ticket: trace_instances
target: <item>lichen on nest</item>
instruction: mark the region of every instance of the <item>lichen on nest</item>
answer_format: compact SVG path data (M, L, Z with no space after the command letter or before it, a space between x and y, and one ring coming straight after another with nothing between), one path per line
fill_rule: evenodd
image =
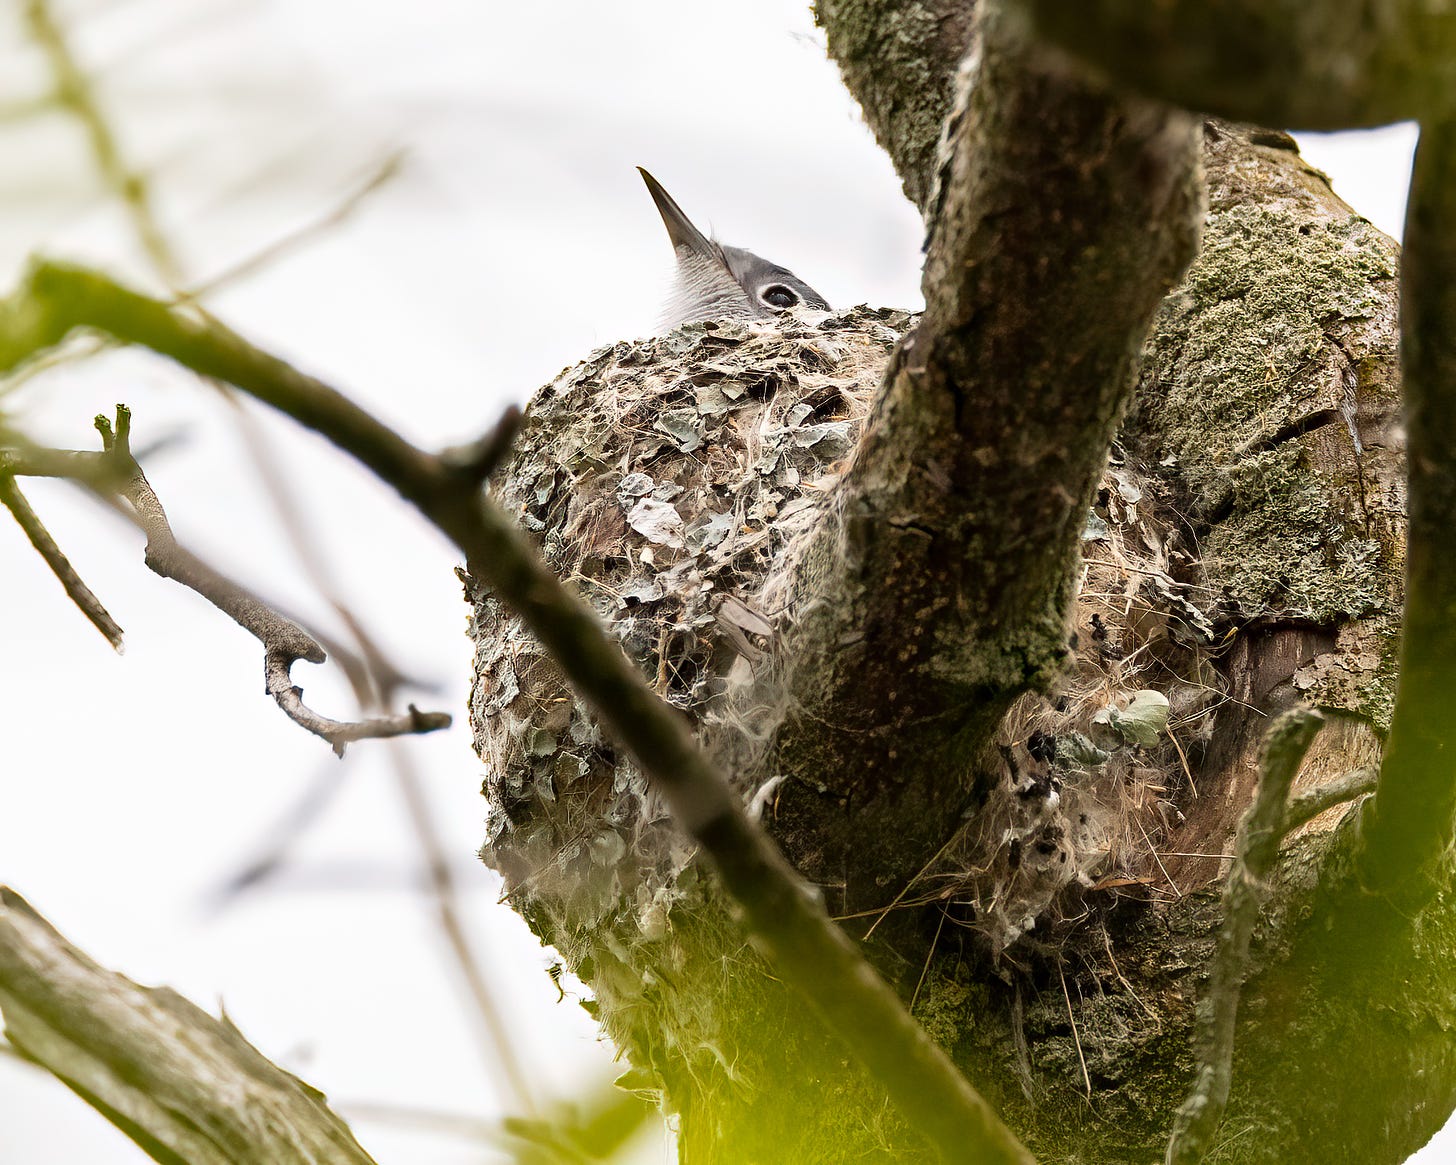
M601 349L536 394L509 462L495 477L496 498L538 541L549 564L588 600L663 697L690 717L723 755L729 734L770 740L778 717L793 711L771 688L788 671L773 657L796 612L783 604L782 568L831 513L835 486L853 453L891 348L913 320L906 312L859 308L837 315L789 315L772 322L691 324L665 336ZM1151 485L1117 457L1088 521L1074 663L1056 697L1028 696L1005 726L1003 781L903 897L958 903L956 916L1002 950L1042 922L1076 916L1066 893L1144 885L1150 850L1172 821L1185 770L1165 723L1192 743L1221 694L1209 657L1215 635L1197 588L1198 564L1141 501ZM508 892L563 945L609 920L631 940L655 941L667 933L693 869L693 852L631 760L617 752L533 638L487 591L469 583L477 666L471 710L477 750L488 765L486 860L505 874ZM764 765L733 765L745 802L771 817L773 778ZM751 688L762 701L727 698Z

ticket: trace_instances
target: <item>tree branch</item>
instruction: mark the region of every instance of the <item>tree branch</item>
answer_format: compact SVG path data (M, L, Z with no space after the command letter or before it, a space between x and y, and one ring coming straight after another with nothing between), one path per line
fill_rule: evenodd
M988 0L977 7L976 40L957 79L957 107L948 124L924 278L927 311L890 361L867 431L840 489L836 513L810 549L791 564L800 611L782 649L800 716L779 730L783 771L826 774L829 790L786 785L777 802L781 829L814 837L809 877L851 883L842 908L847 914L882 904L885 881L903 884L955 829L971 799L974 765L1016 695L1055 676L1064 658L1080 535L1114 429L1133 389L1139 349L1161 300L1193 258L1201 215L1196 124L1186 114L1117 96L1066 74L1005 20L1000 3ZM856 807L821 834L825 802Z
M899 0L816 0L814 16L827 35L829 53L839 65L845 85L860 103L866 121L898 171L907 197L925 213L929 210L937 165L937 143L955 96L955 70L969 43L973 4L964 0L924 0L915 4Z
M1448 853L1456 812L1456 788L1451 761L1456 752L1456 723L1450 714L1456 692L1456 568L1450 532L1456 528L1456 473L1452 469L1456 442L1456 120L1422 126L1408 208L1401 282L1401 330L1406 435L1408 440L1409 540L1397 699L1376 796L1366 806L1359 868L1366 885L1386 894L1414 895L1407 908L1423 902L1435 887L1432 868Z
M325 718L306 706L290 677L292 663L300 659L321 664L328 657L314 637L182 546L175 539L163 507L129 449L130 412L118 404L115 432L104 416L95 419L105 447L102 453L48 449L29 445L15 449L0 449L0 491L17 476L65 477L80 482L109 502L119 495L128 502L127 515L147 536L145 563L155 573L178 582L202 596L258 639L264 645L266 690L290 718L310 732L327 740L339 755L351 741L437 731L453 722L446 712L421 712L411 704L405 714L345 722Z
M316 1090L267 1060L226 1019L216 1020L168 988L145 988L99 966L63 938L16 893L0 887L0 1005L7 1037L18 1052L49 1070L99 1110L157 1161L193 1165L232 1165L249 1160L291 1165L322 1161L368 1165L373 1161Z
M1091 0L1073 5L1057 0L1017 0L1017 7L1030 15L1038 33L1068 52L1147 95L1211 114L1265 125L1318 130L1370 127L1401 120L1446 116L1456 93L1456 11L1417 0L1348 0L1313 4L1292 0L1179 0L1156 4L1138 0Z
M953 1159L973 1151L989 1162L1029 1162L1029 1155L867 964L768 839L749 820L723 777L699 748L682 718L663 703L599 625L588 608L547 569L512 522L479 492L477 477L419 449L335 390L250 344L216 322L195 319L95 273L53 264L36 265L21 293L0 305L0 370L19 362L76 327L90 327L161 353L203 376L224 380L316 431L392 485L464 553L470 573L489 582L551 651L564 671L666 796L679 821L703 847L778 968L874 1074L910 1122Z
M33 509L16 483L13 473L5 471L4 460L0 460L0 501L10 512L40 555L62 584L67 594L86 617L107 639L119 653L123 646L123 631L98 598L84 582Z

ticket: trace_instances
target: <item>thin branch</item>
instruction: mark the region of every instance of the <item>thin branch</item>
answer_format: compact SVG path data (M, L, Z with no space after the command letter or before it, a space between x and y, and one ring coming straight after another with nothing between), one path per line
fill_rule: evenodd
M777 967L874 1074L908 1120L953 1160L974 1153L988 1163L1031 1161L1027 1151L905 1010L891 988L872 971L857 948L826 916L821 905L768 838L751 822L724 777L697 744L684 718L660 700L584 603L556 578L512 521L447 463L413 445L339 392L250 344L215 321L198 320L92 272L53 264L34 267L22 293L0 305L0 369L82 325L97 328L123 341L151 348L202 375L223 379L319 433L394 487L464 553L470 573L488 582L551 652L569 678L666 797L678 820L712 859L727 889L744 909L748 924Z
M1176 1115L1164 1165L1195 1165L1208 1154L1227 1105L1231 1086L1235 1028L1247 958L1266 878L1277 857L1281 840L1289 828L1286 811L1289 789L1309 748L1325 719L1313 710L1295 709L1276 720L1267 737L1256 799L1240 822L1233 861L1223 892L1224 917L1205 995L1198 1004L1197 1066L1193 1088Z
M292 682L290 674L292 664L298 659L308 657L295 655L290 647L268 647L265 653L266 689L287 716L306 730L329 742L337 756L342 756L348 744L361 739L376 739L428 733L450 727L452 716L443 712L422 712L411 702L403 714L375 717L354 721L336 721L318 714L302 702L303 691ZM186 586L193 584L178 577Z
M117 436L105 418L96 418L107 451L101 453L52 449L27 444L23 447L0 449L0 484L19 476L63 477L84 484L104 500L112 502L118 493L127 500L126 516L148 536L145 564L156 573L191 588L256 637L264 645L266 690L293 721L326 740L340 756L348 743L359 740L432 732L449 726L453 719L444 712L421 712L412 704L404 714L353 721L337 721L321 716L302 703L302 691L291 682L291 665L299 659L321 664L328 655L312 635L176 542L162 505L131 454L128 441L129 411L118 405Z
M480 1045L486 1052L487 1069L504 1079L506 1108L531 1116L536 1109L530 1077L519 1057L516 1046L482 970L462 917L460 897L444 843L432 818L426 792L408 752L396 744L390 748L390 757L413 829L425 859L426 872L438 922L462 978L480 1028Z
M1352 771L1293 798L1288 805L1285 816L1284 829L1286 833L1290 832L1332 808L1376 791L1380 770L1373 766Z
M317 1090L268 1061L226 1018L216 1020L170 989L144 987L99 966L57 932L15 892L0 887L0 1007L8 1039L16 1051L49 1070L100 1111L157 1161L209 1165L234 1165L242 1160L294 1165L327 1161L334 1165L372 1165L372 1160Z
M0 501L10 512L27 536L36 550L62 584L67 594L86 617L103 635L118 653L123 649L123 631L101 602L85 583L28 502L12 475L0 471Z
M1401 349L1408 478L1406 583L1396 703L1382 764L1380 788L1364 812L1359 872L1366 886L1383 894L1402 896L1402 912L1413 913L1436 890L1434 868L1447 858L1456 816L1456 786L1451 763L1456 753L1456 720L1451 713L1456 690L1456 551L1451 534L1456 528L1456 259L1456 120L1422 126L1411 186L1401 270Z
M338 755L354 740L430 732L450 726L451 718L447 713L422 713L412 705L405 714L343 723L319 715L302 702L302 690L291 682L291 667L298 659L321 664L328 657L314 637L175 541L164 508L129 449L130 411L118 404L115 430L104 416L95 418L116 490L130 504L131 516L147 537L144 563L155 573L182 584L202 596L259 640L264 645L266 691L298 725L328 741Z
M182 291L179 296L179 302L189 302L201 299L226 286L248 277L344 222L371 196L401 172L404 159L404 151L395 151L388 155L373 173L325 214L259 249L232 266Z
M1140 92L1215 116L1292 129L1329 130L1372 127L1397 121L1449 116L1456 89L1456 10L1422 0L1330 0L1316 5L1300 0L1167 0L1159 3L1096 0L1069 5L1062 0L1019 0L1041 36Z

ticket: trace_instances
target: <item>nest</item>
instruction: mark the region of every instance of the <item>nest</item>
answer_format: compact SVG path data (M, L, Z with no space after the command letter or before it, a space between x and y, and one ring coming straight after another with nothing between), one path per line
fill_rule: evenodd
M549 564L588 600L663 697L699 724L721 755L753 753L723 741L754 736L766 748L785 705L744 716L742 693L774 673L774 641L795 613L783 604L784 570L818 529L857 441L890 351L912 320L908 313L860 307L839 315L791 314L774 321L698 323L661 337L603 348L537 393L510 461L496 476L496 497L537 540ZM1152 517L1146 478L1115 456L1084 532L1085 563L1075 618L1075 656L1059 694L1023 699L1005 726L1002 780L904 896L961 903L960 917L1001 951L1041 923L1075 918L1083 894L1155 885L1148 867L1191 778L1187 759L1222 692L1210 660L1215 634L1196 589L1197 563L1177 533ZM692 850L629 757L619 754L528 632L485 590L469 580L477 676L471 704L477 751L488 764L486 861L503 871L509 892L528 914L548 913L552 935L583 933L611 917L650 941L667 932L674 907L696 879ZM740 788L749 805L763 805L771 786ZM735 763L735 772L764 772L764 766Z

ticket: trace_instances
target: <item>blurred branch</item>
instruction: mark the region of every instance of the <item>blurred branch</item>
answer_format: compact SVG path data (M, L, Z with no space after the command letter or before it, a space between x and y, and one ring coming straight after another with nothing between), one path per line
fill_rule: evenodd
M1447 116L1456 94L1456 10L1424 0L1332 0L1314 5L1301 0L1227 0L1213 5L1203 0L1087 0L1073 5L1060 0L1021 0L1017 7L1030 14L1039 35L1142 93L1216 116L1290 129L1335 130L1377 126L1401 120Z
M205 909L221 910L242 894L268 881L283 865L293 844L322 813L342 787L346 768L330 761L321 767L278 817L261 830L263 840L257 851L205 894Z
M101 1112L157 1161L193 1165L233 1165L245 1161L266 1161L273 1165L311 1165L318 1163L372 1165L372 1160L317 1090L268 1061L227 1019L214 1019L169 988L146 988L99 966L59 934L15 892L0 887L0 1006L8 1039L16 1051L49 1070Z
M1270 872L1278 856L1281 841L1290 830L1334 804L1333 785L1318 790L1318 797L1305 796L1290 806L1288 792L1310 746L1326 719L1318 712L1298 708L1280 717L1268 732L1255 801L1241 820L1236 838L1234 857L1223 892L1223 922L1210 968L1207 989L1198 1006L1197 1063L1193 1088L1176 1115L1165 1159L1166 1165L1197 1165L1212 1149L1214 1136L1226 1110L1231 1088L1235 1027L1251 939ZM1339 784L1347 799L1360 793L1374 776L1362 769Z
M438 922L463 981L479 1028L480 1043L487 1070L504 1081L503 1108L531 1115L536 1107L530 1080L476 956L462 918L458 890L445 846L432 818L423 785L407 751L396 744L390 748L390 760L424 859L426 875Z
M76 64L59 27L42 1L35 0L29 13L33 32L46 48L62 102L86 125L98 168L115 194L126 206L138 238L163 281L177 293L179 303L193 303L228 283L242 279L347 219L370 196L400 172L403 154L393 152L367 180L324 216L277 241L202 284L182 291L180 265L152 207L149 189L138 173L127 165L82 70ZM237 429L298 559L358 646L358 653L330 643L336 661L342 666L362 710L386 710L398 688L413 681L389 659L344 598L305 523L304 514L286 483L286 472L234 391L221 381L211 381L237 414ZM440 926L465 984L483 1037L482 1050L487 1069L504 1076L506 1107L533 1112L530 1085L490 991L460 916L457 892L444 848L431 819L425 792L404 750L391 749L392 764L423 856ZM331 742L341 756L346 741L361 735L388 735L396 731L427 731L450 724L448 715L420 715L411 704L408 717L375 718L352 726L322 719L305 707L288 674L296 656L260 635L266 647L265 664L268 690L295 721ZM520 419L519 410L510 409L493 432L472 448L461 472L478 474L481 483L508 449ZM153 540L177 553L165 517L137 467L132 498L140 516L150 511L148 562L153 563ZM274 643L278 627L275 616L265 626ZM118 410L118 435L122 432L123 412ZM146 511L137 501L149 501Z
M91 327L165 355L200 375L225 380L322 435L392 486L464 553L470 573L486 581L516 611L669 802L678 820L710 856L728 891L743 907L749 927L778 969L872 1072L912 1125L953 1159L976 1155L989 1164L1031 1161L1026 1150L905 1009L765 834L750 820L726 779L696 742L685 719L663 702L599 624L591 609L551 572L512 520L489 501L472 475L418 448L334 389L253 345L215 321L197 319L88 270L40 263L17 295L0 303L0 368L27 358L77 327Z
M313 221L263 247L233 266L181 292L181 300L186 301L202 299L223 287L252 275L347 220L367 198L399 174L403 165L404 151L398 150L389 154L376 170L357 188L348 194L330 211Z
M655 1106L637 1095L610 1085L596 1089L585 1101L557 1104L546 1117L538 1120L509 1117L500 1122L448 1112L369 1102L343 1102L338 1107L354 1121L377 1122L431 1134L450 1136L487 1145L502 1152L519 1165L585 1165L612 1159L658 1112Z
M1451 532L1456 529L1456 267L1456 119L1421 126L1408 207L1401 270L1401 344L1404 415L1408 454L1406 597L1401 635L1397 696L1376 795L1365 807L1359 870L1366 887L1402 898L1402 911L1410 914L1448 880L1444 873L1433 881L1433 870L1448 859L1456 810L1456 782L1452 778L1452 757L1456 755L1456 722L1451 713L1456 687L1456 551Z
M107 639L119 653L123 646L123 631L97 597L84 582L24 496L12 475L3 471L3 463L0 463L0 503L6 507L25 533L36 550L62 584L67 594L86 617Z
M26 0L25 17L30 33L47 57L55 87L55 100L77 118L85 128L92 151L106 185L123 204L147 256L170 288L176 289L182 282L182 267L155 214L151 189L147 177L127 164L118 145L116 134L101 106L89 77L81 68L48 0Z
M458 891L445 848L432 819L428 799L407 751L394 747L387 753L395 780L405 802L413 834L421 853L438 924L465 990L469 1012L475 1018L479 1050L487 1073L500 1080L503 1107L530 1115L535 1109L530 1081L489 986L480 957L463 922ZM238 429L258 471L258 476L295 553L318 591L329 603L357 644L358 653L349 652L344 669L360 709L377 710L387 707L397 687L412 682L383 651L343 597L328 564L305 523L305 515L284 484L284 469L258 428L254 417L236 393L226 390L224 395L238 416ZM496 427L486 440L493 436L501 457L515 428Z
M88 359L113 346L113 342L102 336L92 335L78 338L72 343L46 351L13 371L0 375L0 397L12 393L29 381L58 366Z

